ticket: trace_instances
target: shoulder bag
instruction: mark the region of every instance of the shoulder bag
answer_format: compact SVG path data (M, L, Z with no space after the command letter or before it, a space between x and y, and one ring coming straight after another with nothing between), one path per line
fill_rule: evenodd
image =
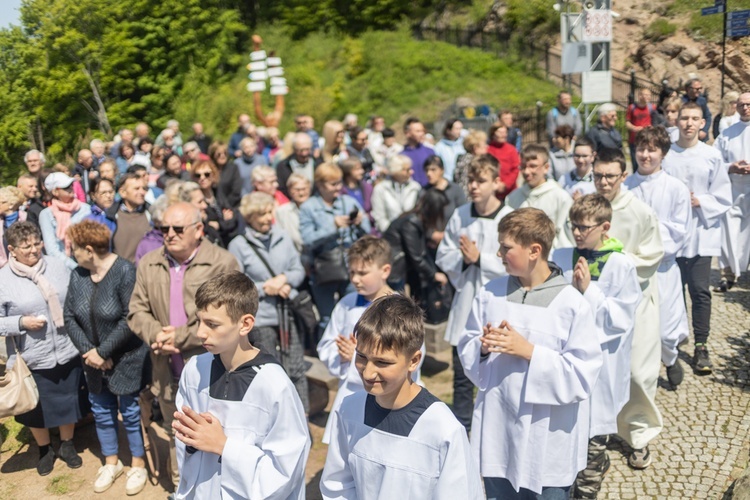
M17 346L15 337L11 337L16 351L16 360L11 370L6 372L0 380L0 418L19 415L33 410L39 404L39 392L35 381L28 367L22 357Z

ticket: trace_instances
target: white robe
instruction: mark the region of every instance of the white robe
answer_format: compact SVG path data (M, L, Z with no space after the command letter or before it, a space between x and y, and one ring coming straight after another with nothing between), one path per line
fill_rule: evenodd
M663 167L666 172L684 183L688 189L700 202L700 206L691 208L691 217L688 230L688 242L677 257L693 258L697 256L712 257L721 255L721 222L732 204L732 192L729 177L720 154L716 149L699 141L696 146L685 149L673 143L663 162Z
M218 418L228 438L221 457L211 453L198 451L187 453L185 445L176 438L176 450L181 478L176 494L177 499L218 499L223 498L301 499L305 499L305 468L310 446L309 432L302 404L293 385L280 364L268 363L254 368L257 372L242 401L221 400L212 398L209 393L211 366L214 356L208 353L192 357L182 373L175 405L180 410L184 404L199 413L209 412Z
M750 259L750 175L729 174L732 187L732 207L727 211L722 228L723 237L720 264L722 268L729 267L736 277L747 270ZM740 121L724 130L714 144L721 154L726 168L732 163L744 160L750 163L750 121L746 122Z
M624 183L630 192L653 209L658 218L664 253L657 275L659 299L660 326L662 346L662 362L667 366L672 366L677 360L679 344L689 337L689 324L683 294L682 277L675 258L683 252L689 238L689 227L691 216L690 192L682 181L671 176L662 170L647 176L636 173L626 178Z
M497 228L501 219L513 210L508 205L503 206L493 219L472 217L472 203L468 203L456 209L447 224L443 239L437 249L436 264L448 277L455 290L445 334L445 340L453 346L457 346L471 309L472 302L478 290L490 280L506 274L502 261L497 255L499 248ZM481 254L479 265L472 265L465 268L462 254L460 250L459 239L463 234L475 242Z
M445 404L437 402L429 406L417 421L408 436L401 436L370 427L364 423L366 392L362 391L347 397L338 411L330 413L335 426L320 483L320 489L324 499L351 500L396 500L400 499L419 500L479 500L485 498L476 463L472 456L465 430Z
M630 372L632 339L636 309L642 298L642 294L634 264L628 257L621 253L613 252L609 257L598 280L592 281L583 296L588 302L594 314L603 356L603 365L591 396L591 412L590 437L617 433L617 415L630 398ZM552 259L563 271L566 279L571 283L575 264L573 260L574 248L567 248L554 251Z
M340 406L345 397L355 392L364 391L364 387L354 362L341 362L336 340L339 335L347 337L354 333L354 327L370 303L362 305L358 304L359 295L355 292L347 295L338 302L332 313L331 318L317 347L319 358L326 366L331 374L340 379L337 393L329 413L331 416ZM423 385L420 376L421 368L426 356L426 349L423 342L421 349L422 355L418 368L412 375L413 380L419 385ZM326 424L322 442L328 444L331 436L333 421L330 417Z
M510 193L506 199L506 204L515 210L521 208L530 207L540 209L554 222L556 229L556 237L553 243L553 248L560 248L572 246L574 241L570 230L567 224L570 209L573 203L572 197L555 181L547 181L532 189L526 183Z
M631 380L630 399L618 416L618 433L634 448L639 449L644 447L659 434L663 426L662 416L655 403L655 399L660 368L660 321L657 280L656 275L664 253L658 220L653 210L628 191L622 189L612 202L613 218L609 235L621 241L624 246L624 253L634 261L643 296L636 313L631 355Z
M578 472L586 467L589 432L589 399L602 365L602 355L593 314L586 300L571 286L565 285L547 307L514 303L507 300L509 277L505 276L491 281L477 294L459 348L459 354L467 376L479 389L473 414L471 443L483 477L507 478L517 492L521 487L540 494L543 487L566 487L572 485ZM481 338L483 326L489 323L498 326L504 319L535 346L530 362L508 354L492 353L486 357L481 356Z

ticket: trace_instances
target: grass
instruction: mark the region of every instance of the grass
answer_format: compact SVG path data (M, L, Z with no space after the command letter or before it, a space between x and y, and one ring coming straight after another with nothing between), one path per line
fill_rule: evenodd
M656 42L667 38L675 33L677 29L676 25L662 18L659 18L654 21L648 26L644 32L644 37L649 40Z
M722 27L724 18L723 14L717 14L706 16L701 16L701 9L705 7L710 7L714 4L709 0L675 0L670 6L667 11L667 16L672 17L688 13L690 17L686 30L694 39L701 40L706 40L716 42L721 40L723 31ZM729 7L728 11L730 12L739 10L750 9L750 0L727 0Z
M46 491L51 494L57 496L62 496L78 489L83 484L84 480L75 478L69 474L64 474L53 477L46 488Z
M8 418L0 422L0 452L5 453L14 453L31 441L31 435L29 429L17 422L12 418Z

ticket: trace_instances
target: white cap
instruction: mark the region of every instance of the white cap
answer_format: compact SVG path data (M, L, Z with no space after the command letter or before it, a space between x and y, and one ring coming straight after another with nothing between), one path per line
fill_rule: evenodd
M74 179L62 172L53 172L47 176L44 182L45 189L51 193L54 189L61 188L68 188L74 181Z

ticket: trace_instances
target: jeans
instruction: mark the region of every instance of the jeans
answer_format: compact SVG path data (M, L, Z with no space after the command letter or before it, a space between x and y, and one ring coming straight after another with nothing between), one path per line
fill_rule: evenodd
M340 281L322 284L318 284L313 280L311 288L313 299L320 316L320 320L318 327L317 337L314 341L313 345L308 347L315 348L329 322L333 310L337 302L346 295L356 291L349 281Z
M696 256L691 258L676 258L681 274L684 295L684 288L687 284L692 303L692 321L694 333L695 344L706 343L709 336L711 312L711 293L709 288L710 282L711 257Z
M466 376L458 354L458 350L456 346L452 347L454 376L453 383L453 413L459 421L466 429L468 434L471 429L472 415L474 406L473 395L474 385Z
M543 487L541 494L537 494L525 488L521 488L519 492L516 492L510 482L506 478L487 477L483 477L487 500L507 500L511 499L518 500L568 500L569 496L570 486L566 487Z
M119 409L127 435L130 450L133 457L144 457L145 453L143 439L140 425L141 421L140 408L138 402L138 392L132 394L115 396L105 386L100 394L88 393L94 415L96 431L104 457L118 455L118 423L117 416L119 399Z

